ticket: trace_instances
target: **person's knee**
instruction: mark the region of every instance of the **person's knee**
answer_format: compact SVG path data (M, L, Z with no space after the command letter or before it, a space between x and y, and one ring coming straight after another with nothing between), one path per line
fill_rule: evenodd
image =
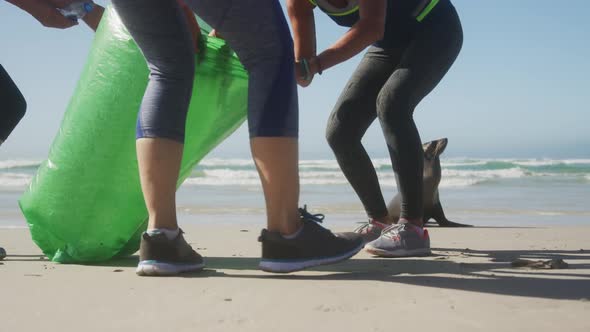
M338 123L334 114L329 117L326 129L325 136L329 146L334 150L338 150L340 148L342 140L342 132L341 128Z
M289 89L290 85L277 86L273 93L267 96L267 102L262 102L259 97L248 110L248 120L249 134L250 138L267 137L273 137L277 138L282 137L298 138L299 131L298 120L298 110L296 88ZM273 98L276 96L283 96L280 98ZM292 90L290 94L288 90Z
M269 101L262 107L251 107L248 112L248 120L249 134L250 138L265 137L286 137L297 138L299 133L298 118L298 110L296 88L293 88L294 92L288 94L285 90L283 95L281 92L275 91L277 95L285 96L279 100L272 101L273 98L271 94Z
M191 99L194 75L194 57L190 58L186 57L179 57L177 62L167 60L165 63L150 63L150 81L143 99L137 126L136 138L166 138L175 140L182 143L184 141L185 127L189 104Z
M328 144L334 152L337 152L347 150L354 144L360 143L361 137L356 132L357 126L343 119L338 116L338 111L334 111L329 117L325 135Z
M404 126L407 121L411 121L413 109L409 93L402 91L396 91L382 90L378 95L376 103L377 116L383 126L388 127Z
M250 137L298 137L298 104L297 89L295 81L292 58L285 54L292 54L292 49L286 53L279 51L270 55L263 61L258 62L249 69L248 114L248 121Z
M195 55L193 51L187 48L188 49L181 52L177 52L173 57L168 56L158 60L159 61L150 61L148 65L150 72L150 79L164 82L168 81L173 82L176 84L190 84L191 86L194 79L195 69Z

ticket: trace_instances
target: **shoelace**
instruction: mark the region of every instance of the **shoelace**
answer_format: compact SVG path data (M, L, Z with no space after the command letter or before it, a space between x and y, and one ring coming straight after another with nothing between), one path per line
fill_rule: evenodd
M354 231L355 233L359 233L363 234L368 232L371 225L370 221L364 223L356 228Z
M322 223L325 217L324 214L312 214L307 211L307 205L303 205L305 206L302 208L298 208L298 210L300 214L300 219L303 221L309 221L317 223ZM264 230L263 233L258 239L259 243L264 241ZM318 225L319 229L323 229L325 231L329 231L322 227L323 226L319 226Z
M399 233L405 229L407 224L403 223L399 223L401 224L391 224L393 225L387 227L382 231L382 235L385 235L391 238L394 238L399 237Z
M304 207L298 209L301 219L312 221L318 223L322 223L326 215L322 214L312 214L307 211L307 205L304 205Z
M414 231L407 227L418 227L416 226L411 224L405 223L400 223L398 224L394 224L386 228L382 231L382 235L385 235L391 238L393 238L400 237L400 233L405 230L406 231ZM421 238L425 238L429 236L426 229L424 229L424 232Z
M370 232L372 226L373 227L379 227L370 221L372 220L369 220L365 223L364 223L356 228L354 231L356 233L364 234Z

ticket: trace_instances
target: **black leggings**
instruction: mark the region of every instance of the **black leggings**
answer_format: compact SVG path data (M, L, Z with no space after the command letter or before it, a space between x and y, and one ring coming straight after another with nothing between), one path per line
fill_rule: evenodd
M387 210L374 167L361 142L362 137L372 122L378 117L384 134L401 196L401 217L408 219L422 218L423 153L420 136L413 119L413 113L416 106L442 79L456 59L462 46L463 38L461 23L453 6L449 5L433 13L424 21L407 47L396 49L386 49L371 47L364 57L342 93L329 119L327 130L327 139L343 172L361 200L369 217L376 219L387 216Z
M8 137L24 115L26 110L26 102L23 96L4 68L0 64L0 144L4 142Z

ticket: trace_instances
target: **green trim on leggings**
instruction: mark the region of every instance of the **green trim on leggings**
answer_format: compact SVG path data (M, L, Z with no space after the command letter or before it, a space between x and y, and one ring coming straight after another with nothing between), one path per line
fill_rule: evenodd
M426 16L430 13L439 2L439 0L431 0L431 2L425 8L416 18L416 19L418 22L422 22Z
M359 7L358 5L347 11L339 13L325 12L330 16L345 16L356 12L359 11ZM314 0L309 0L310 3L314 6L318 6L316 1Z

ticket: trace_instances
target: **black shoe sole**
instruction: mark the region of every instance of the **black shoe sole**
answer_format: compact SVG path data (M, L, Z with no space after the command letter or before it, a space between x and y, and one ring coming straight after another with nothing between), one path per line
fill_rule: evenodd
M259 264L259 268L265 272L280 273L288 273L303 270L312 267L337 263L348 259L352 257L362 250L364 246L364 243L362 243L354 249L341 255L336 256L316 258L312 258L303 260L271 260L262 258Z

